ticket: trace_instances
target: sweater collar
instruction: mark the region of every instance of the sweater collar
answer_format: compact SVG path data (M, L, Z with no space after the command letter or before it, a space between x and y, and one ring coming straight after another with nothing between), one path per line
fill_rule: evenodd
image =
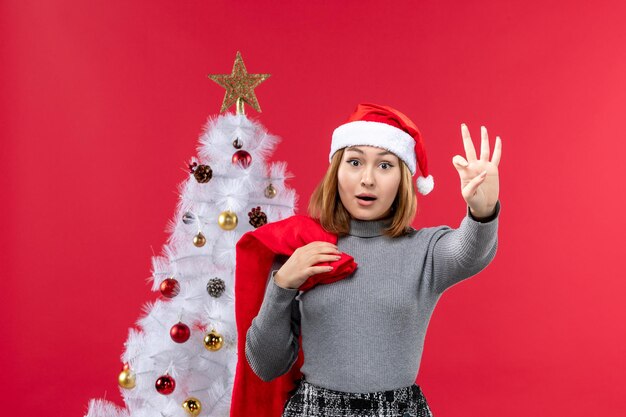
M352 236L363 237L374 237L383 235L383 230L391 225L392 217L388 217L388 218L376 220L361 220L354 218L350 218L350 230L348 234Z

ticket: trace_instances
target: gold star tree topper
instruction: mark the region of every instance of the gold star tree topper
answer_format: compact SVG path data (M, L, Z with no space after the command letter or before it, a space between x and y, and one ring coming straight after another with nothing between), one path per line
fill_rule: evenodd
M246 69L240 52L238 50L231 74L209 74L208 77L226 89L226 91L220 112L223 112L235 103L237 104L236 111L237 114L244 114L244 102L251 106L260 113L261 110L254 92L254 88L267 79L272 74L249 74Z

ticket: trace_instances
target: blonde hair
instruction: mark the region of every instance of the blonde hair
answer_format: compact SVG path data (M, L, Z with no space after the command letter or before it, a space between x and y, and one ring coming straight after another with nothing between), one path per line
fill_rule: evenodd
M339 196L337 174L346 148L342 148L334 154L325 175L313 192L309 201L308 210L309 216L318 220L325 230L340 235L348 234L350 227L350 214L343 205ZM417 195L411 172L403 161L399 159L399 163L401 171L401 178L396 197L391 207L393 215L390 226L383 231L384 235L391 237L401 236L409 232L417 210Z

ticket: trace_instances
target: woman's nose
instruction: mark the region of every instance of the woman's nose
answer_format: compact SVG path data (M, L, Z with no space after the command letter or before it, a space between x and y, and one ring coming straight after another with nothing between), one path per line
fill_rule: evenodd
M362 176L362 181L361 179L362 184L371 185L372 185L373 181L373 175L368 171L370 170L364 170L364 172Z

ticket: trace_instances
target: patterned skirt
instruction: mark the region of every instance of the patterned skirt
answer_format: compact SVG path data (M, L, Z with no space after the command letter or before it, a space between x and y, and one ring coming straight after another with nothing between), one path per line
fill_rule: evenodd
M367 393L353 393L330 390L312 385L302 378L297 382L297 386L285 406L282 417L412 417L434 417L418 384L393 390Z

